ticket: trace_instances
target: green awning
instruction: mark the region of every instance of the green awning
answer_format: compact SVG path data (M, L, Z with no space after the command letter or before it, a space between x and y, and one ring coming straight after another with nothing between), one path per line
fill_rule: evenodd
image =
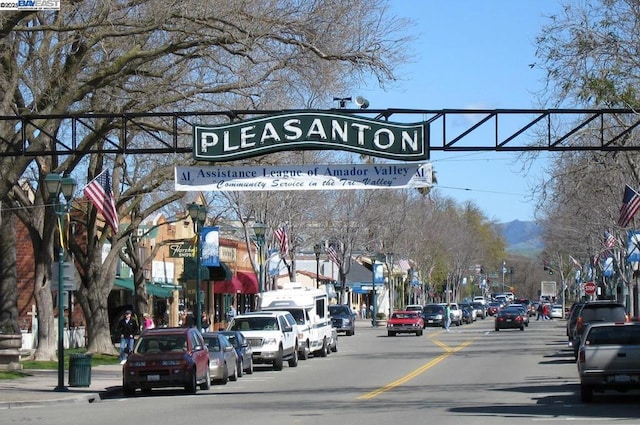
M170 287L168 288L156 284L148 283L146 285L146 290L149 295L151 295L162 298L170 298L172 294L175 289ZM123 289L127 289L133 292L134 290L134 284L132 278L116 278L114 281L114 285L119 287Z

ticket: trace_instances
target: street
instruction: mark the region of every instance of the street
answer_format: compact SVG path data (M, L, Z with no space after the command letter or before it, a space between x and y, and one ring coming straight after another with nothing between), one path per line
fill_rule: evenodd
M210 391L200 391L195 395L184 395L181 391L155 390L149 395L125 398L120 395L97 403L8 410L2 412L4 425L31 421L53 425L132 423L138 421L160 425L180 423L203 423L318 424L336 423L376 425L380 424L425 423L441 425L478 424L549 424L561 421L572 423L578 422L640 424L635 393L596 395L596 403L585 405L579 402L577 374L571 351L566 347L564 320L532 322L524 332L517 330L494 331L492 317L446 331L439 328L426 328L424 336L403 335L388 338L384 328L373 329L361 321L354 337L340 336L338 352L324 358L312 358L300 362L297 368L285 367L281 373L258 367L256 372L224 385L214 385Z

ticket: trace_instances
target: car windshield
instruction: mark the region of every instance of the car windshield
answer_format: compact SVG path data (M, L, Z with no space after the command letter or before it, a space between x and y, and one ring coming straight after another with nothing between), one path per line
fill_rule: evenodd
M423 312L426 313L443 313L444 311L444 307L436 305L428 305L423 308Z
M205 343L208 348L209 353L210 352L219 352L221 349L218 337L210 337L204 336Z
M607 322L614 322L625 321L626 317L626 313L624 307L618 306L599 306L596 308L583 308L582 313L583 321L586 322L600 321Z
M233 346L236 348L238 348L239 344L239 342L235 334L225 333L223 333L227 338L232 345Z
M330 315L350 315L348 307L341 305L331 305L333 306L329 306L329 309Z
M234 319L230 330L242 331L261 330L277 330L278 326L276 318L272 317L244 317Z
M407 312L398 312L396 313L392 313L392 318L401 319L414 319L418 317L418 315L417 313Z
M162 352L185 352L187 348L187 342L185 337L181 335L170 335L168 336L157 336L141 337L136 347L136 353L141 354L150 354Z

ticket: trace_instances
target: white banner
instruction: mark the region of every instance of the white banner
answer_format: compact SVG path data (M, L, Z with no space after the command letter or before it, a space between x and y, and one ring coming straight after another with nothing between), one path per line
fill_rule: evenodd
M413 163L411 164L366 164L312 165L250 166L228 167L219 166L187 167L175 167L175 191L257 191L314 190L382 189L419 188L432 187L432 163Z

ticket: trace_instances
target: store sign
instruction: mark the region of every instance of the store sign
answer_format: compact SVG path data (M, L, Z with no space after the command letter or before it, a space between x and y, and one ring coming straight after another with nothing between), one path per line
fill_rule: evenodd
M280 114L226 124L207 126L194 126L194 156L196 160L223 162L288 150L341 150L383 158L406 161L422 161L428 158L426 138L428 134L425 123L415 123L409 124L395 123L333 112L301 111Z

